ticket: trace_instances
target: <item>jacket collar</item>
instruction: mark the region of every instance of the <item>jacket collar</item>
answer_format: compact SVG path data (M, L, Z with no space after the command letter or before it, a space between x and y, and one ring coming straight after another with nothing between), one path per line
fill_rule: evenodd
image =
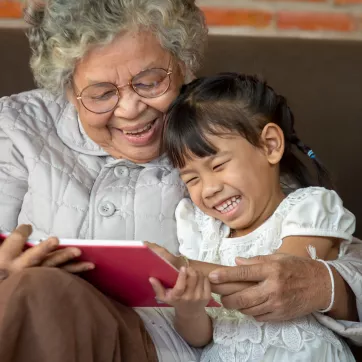
M87 136L81 123L76 109L72 104L65 100L63 100L64 104L55 125L56 127L58 136L64 143L67 146L78 153L101 157L102 156L106 158L107 166L111 167L120 163L135 167L139 166L148 167L162 167L170 170L173 168L165 155L160 156L160 157L145 164L137 164L125 159L115 159L106 152L97 144Z

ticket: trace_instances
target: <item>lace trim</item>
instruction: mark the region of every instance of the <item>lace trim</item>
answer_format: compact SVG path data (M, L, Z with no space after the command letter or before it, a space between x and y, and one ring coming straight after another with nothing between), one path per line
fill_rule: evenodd
M225 362L236 361L241 362L260 361L265 354L267 349L272 346L285 349L294 353L299 352L307 344L318 338L323 340L327 343L331 344L337 349L343 351L343 346L336 336L328 329L317 322L311 315L304 318L296 319L291 321L275 323L269 322L268 323L258 322L251 317L242 314L236 311L228 311L223 308L214 308L207 310L214 320L214 329L213 342L204 349L201 359L202 362L214 362L218 361Z
M219 253L219 249L221 240L229 234L229 228L220 221L213 218L205 214L199 209L194 205L195 213L195 220L199 227L199 229L202 235L202 245L200 245L199 260L218 264L222 264L220 258Z

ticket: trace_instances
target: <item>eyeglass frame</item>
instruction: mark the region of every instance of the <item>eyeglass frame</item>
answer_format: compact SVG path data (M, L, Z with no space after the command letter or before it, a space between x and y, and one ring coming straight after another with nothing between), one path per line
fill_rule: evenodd
M171 84L171 73L172 75L174 70L170 69L172 57L171 55L167 69L156 67L158 68L151 68L145 69L136 74L132 76L128 83L121 86L117 86L116 84L109 82L101 82L89 85L84 88L77 94L75 94L76 98L82 105L86 109L91 112L95 114L103 114L114 111L117 107L121 97L119 90L128 86L139 96L146 99L151 99L159 97L166 93L169 89ZM86 107L83 102L82 97L82 93L89 87L98 85L101 84L109 84L115 87L117 91L118 100L113 108L109 110L102 112L95 112ZM166 72L166 77L162 80L165 80L168 76L169 82L167 88L161 93L156 96L152 97L146 97L138 93L133 85L132 80L143 72L151 71L153 70L162 70ZM77 88L74 82L73 83L74 87Z

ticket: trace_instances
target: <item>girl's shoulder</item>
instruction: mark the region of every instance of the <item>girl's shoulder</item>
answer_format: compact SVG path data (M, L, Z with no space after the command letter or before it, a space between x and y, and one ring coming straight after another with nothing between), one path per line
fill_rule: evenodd
M327 189L323 187L310 186L312 187L300 188L288 194L278 207L275 212L283 215L287 215L290 211L308 208L311 211L315 210L319 210L328 211L336 205L343 207L343 202L339 195L333 190Z
M275 212L276 217L282 220L282 238L287 236L296 235L300 236L307 235L336 237L348 240L352 239L352 235L355 229L355 218L353 214L344 207L342 200L335 191L326 189L322 187L310 187L306 188L301 188L291 193L284 199Z

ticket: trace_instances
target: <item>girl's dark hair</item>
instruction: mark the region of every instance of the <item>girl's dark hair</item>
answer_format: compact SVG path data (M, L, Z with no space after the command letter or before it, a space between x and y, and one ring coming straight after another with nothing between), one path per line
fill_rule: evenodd
M327 171L316 157L312 150L299 139L294 128L294 116L284 97L278 94L265 82L253 76L234 73L222 73L215 76L200 78L182 87L180 95L169 108L166 118L163 140L163 147L174 167L184 168L186 159L192 156L203 157L214 155L218 151L207 138L207 134L224 135L230 132L238 133L256 147L261 147L260 135L266 124L271 122L276 124L283 130L285 141L285 151L280 162L281 175L293 178L300 188L315 185L333 188ZM313 162L318 176L316 182L306 164L302 160L303 154Z

